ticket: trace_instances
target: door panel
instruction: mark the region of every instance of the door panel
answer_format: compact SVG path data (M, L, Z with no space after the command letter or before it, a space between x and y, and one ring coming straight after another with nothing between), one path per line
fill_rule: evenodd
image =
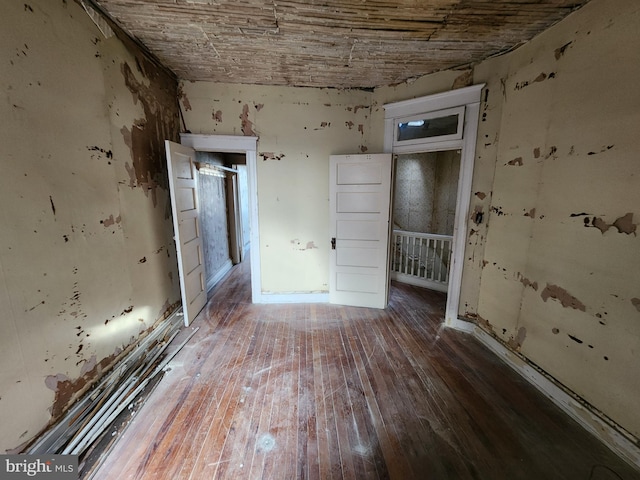
M165 142L169 176L170 192L176 244L182 301L185 326L189 324L203 308L207 299L205 284L204 262L201 233L198 216L197 175L195 164L195 150L169 141Z
M388 253L392 158L390 154L368 154L330 156L330 207L331 237L336 240L331 252L330 277L330 303L379 308L383 308L387 305L388 283Z

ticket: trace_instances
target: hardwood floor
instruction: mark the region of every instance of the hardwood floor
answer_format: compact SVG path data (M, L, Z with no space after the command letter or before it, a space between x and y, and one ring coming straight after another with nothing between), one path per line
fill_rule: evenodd
M469 335L439 327L446 302L443 294L401 284L393 285L390 305L385 311L320 304L290 305L251 305L248 265L235 266L228 279L216 289L205 310L192 325L201 328L171 363L171 367L92 478L97 479L517 479L638 479L640 475L565 415Z

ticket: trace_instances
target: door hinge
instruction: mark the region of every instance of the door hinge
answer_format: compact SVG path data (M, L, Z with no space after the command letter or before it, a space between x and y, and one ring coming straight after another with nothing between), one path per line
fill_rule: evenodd
M332 250L335 250L336 248L336 239L337 238L333 237L331 239L331 246Z

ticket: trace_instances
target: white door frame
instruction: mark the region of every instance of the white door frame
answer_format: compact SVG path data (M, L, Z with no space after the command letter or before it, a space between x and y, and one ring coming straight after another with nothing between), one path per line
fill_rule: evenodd
M449 278L447 302L445 313L445 325L464 329L467 322L458 319L458 315L467 227L471 196L471 190L481 95L484 83L451 91L383 105L385 109L385 125L384 152L396 154L428 152L461 149L461 163L457 194L453 237L451 269ZM395 131L397 119L460 106L465 106L463 137L457 140L434 141L434 139L426 139L422 142L409 145L395 145Z
M261 286L260 255L259 228L257 189L257 143L258 137L250 136L187 134L180 133L181 143L192 148L197 151L208 152L237 153L246 154L248 192L249 196L250 228L250 246L251 252L250 256L252 303L261 303L262 290Z

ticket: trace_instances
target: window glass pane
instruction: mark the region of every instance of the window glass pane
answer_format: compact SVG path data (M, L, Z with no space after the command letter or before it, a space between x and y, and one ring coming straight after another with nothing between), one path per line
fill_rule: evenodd
M454 114L441 117L426 119L420 119L398 124L397 135L397 141L401 141L432 137L456 134L458 129L458 122L459 114Z

